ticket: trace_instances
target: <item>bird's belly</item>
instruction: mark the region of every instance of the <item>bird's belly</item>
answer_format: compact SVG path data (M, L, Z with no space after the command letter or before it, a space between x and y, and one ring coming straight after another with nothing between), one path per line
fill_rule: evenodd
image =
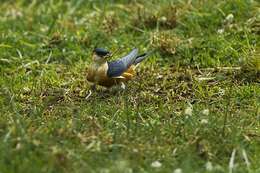
M108 88L114 85L120 84L121 82L125 82L132 79L134 77L135 73L135 72L132 66L129 69L121 75L124 78L111 78L107 76L107 71L100 68L101 69L89 69L88 71L87 80L89 81Z
M107 78L105 79L99 80L98 83L99 85L104 86L109 88L110 87L114 85L116 85L120 83L122 81L120 79L112 78Z
M123 74L121 75L125 78L110 78L106 76L101 78L100 77L97 83L102 86L109 87L107 88L114 86L112 85L117 85L121 83L121 82L125 82L133 78L133 76L128 74Z

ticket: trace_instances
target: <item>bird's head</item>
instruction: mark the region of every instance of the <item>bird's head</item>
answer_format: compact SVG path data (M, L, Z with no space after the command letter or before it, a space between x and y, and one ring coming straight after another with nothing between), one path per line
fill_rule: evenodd
M112 56L110 55L112 54L108 51L102 48L95 48L93 51L93 56L92 58L94 62L103 63L101 62L106 62L108 57Z

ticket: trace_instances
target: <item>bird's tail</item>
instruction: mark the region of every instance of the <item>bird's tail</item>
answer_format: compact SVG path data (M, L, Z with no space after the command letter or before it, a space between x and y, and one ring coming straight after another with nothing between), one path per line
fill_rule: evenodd
M145 59L152 53L150 52L148 52L137 56L133 64L136 65L138 64Z

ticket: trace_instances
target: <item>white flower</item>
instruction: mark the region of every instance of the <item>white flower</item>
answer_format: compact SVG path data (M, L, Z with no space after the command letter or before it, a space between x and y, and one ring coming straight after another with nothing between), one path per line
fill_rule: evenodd
M201 122L201 124L207 124L208 122L208 120L206 119L202 119Z
M189 106L185 109L184 114L187 115L191 116L192 114L193 109L191 108L193 107Z
M102 173L109 173L110 172L108 168L103 168L99 171Z
M224 33L224 29L218 29L217 32L219 34L223 34Z
M162 165L162 163L158 161L155 161L151 163L151 167L158 168L160 168Z
M212 171L213 170L213 166L211 162L209 160L205 165L207 171Z
M180 168L178 168L174 170L173 173L182 173L182 169Z
M113 39L114 44L115 43L118 43L118 40L117 39Z
M230 23L232 23L234 19L234 15L232 14L228 14L225 19L225 22Z
M209 115L209 109L204 109L202 112L203 115Z
M219 89L219 90L218 94L222 96L225 95L225 90L223 89Z
M166 22L167 20L168 19L164 16L162 16L159 20L162 22Z
M134 153L138 153L139 152L138 149L134 148L133 151Z

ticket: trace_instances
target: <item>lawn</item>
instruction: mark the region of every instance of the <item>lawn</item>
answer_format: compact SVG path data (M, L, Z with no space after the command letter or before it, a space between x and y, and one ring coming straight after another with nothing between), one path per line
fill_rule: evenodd
M257 0L134 0L87 0L2 0L0 6L0 133L0 173L58 172L143 173L185 173L202 172L231 173L260 172L260 4ZM125 91L114 87L109 91L100 87L88 97L91 86L86 80L86 70L91 61L92 50L96 47L103 47L115 53L112 59L125 55L134 47L139 48L140 53L152 50L153 54L138 67L136 79L127 83Z

